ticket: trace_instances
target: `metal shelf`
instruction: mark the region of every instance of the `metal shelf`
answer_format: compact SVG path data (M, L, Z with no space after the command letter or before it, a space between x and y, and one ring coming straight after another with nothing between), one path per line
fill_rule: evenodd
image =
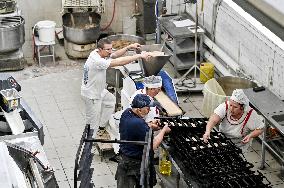
M174 41L166 41L166 43L169 47L171 51L176 51L176 54L180 54L184 53L193 52L195 51L194 40L191 38L185 38L184 40L183 38L181 42L176 42L176 43L175 45ZM200 48L198 44L198 52Z
M173 24L172 20L174 20L181 17L173 16L171 17L161 18L160 21L160 26L162 31L168 35L168 37L172 39L171 41L164 39L166 46L170 52L171 52L172 56L170 59L171 62L174 66L176 70L184 70L188 69L194 65L194 60L195 60L194 56L195 48L195 34L186 27L177 27ZM203 61L202 57L203 49L203 40L204 30L201 31L197 33L198 37L197 44L197 48L198 54L202 54L198 56L198 64ZM189 18L185 18L183 19L187 19Z
M183 70L191 68L194 64L194 52L187 52L189 53L178 54L176 55L172 55L169 60L172 64L176 70ZM164 51L167 53L174 53L166 46L165 45Z

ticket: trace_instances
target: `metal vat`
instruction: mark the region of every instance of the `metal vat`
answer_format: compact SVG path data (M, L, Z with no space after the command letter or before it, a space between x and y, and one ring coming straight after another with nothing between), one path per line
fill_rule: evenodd
M141 37L133 35L121 34L117 34L119 35L111 35L107 37L105 37L111 41L114 41L123 40L132 42L141 44L141 45L145 44L145 40ZM112 69L107 69L107 76L106 80L107 84L114 87L116 84L116 74L114 73L118 70L110 68ZM119 76L119 85L122 86L122 77L120 73ZM129 53L125 55L131 55L131 52L127 52Z
M115 35L111 35L107 37L105 37L111 41L116 41L121 40L128 41L141 44L142 45L146 44L145 43L145 40L141 37L134 35L122 34L119 34Z
M221 77L216 79L217 81L220 85L224 91L227 96L231 96L233 91L233 90L238 89L246 89L256 87L257 85L256 83L250 80L244 78L229 76L224 76L226 77Z
M13 17L4 17L0 18L0 52L3 53L17 50L17 49L21 48L25 41L24 19L20 16L15 16Z
M98 38L100 34L100 26L101 16L98 14L94 12L77 12L73 13L68 13L64 14L62 18L63 20L63 33L64 37L67 41L72 42L76 44L86 44L95 43Z

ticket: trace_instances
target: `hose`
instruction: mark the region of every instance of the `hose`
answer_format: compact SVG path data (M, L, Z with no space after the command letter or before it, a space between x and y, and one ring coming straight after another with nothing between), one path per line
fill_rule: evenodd
M101 31L104 31L109 28L109 27L112 23L114 18L116 5L116 0L114 0L113 7L113 12L111 20L107 26L101 29Z

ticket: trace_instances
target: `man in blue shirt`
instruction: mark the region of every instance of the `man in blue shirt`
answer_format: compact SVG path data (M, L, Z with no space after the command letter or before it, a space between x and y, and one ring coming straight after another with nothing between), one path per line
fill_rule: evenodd
M130 108L126 109L123 113L121 117L119 126L120 136L120 140L137 141L145 141L146 134L151 127L154 130L159 130L159 125L158 127L159 122L158 120L154 120L148 123L145 122L144 117L149 113L150 109L153 105L150 98L145 94L139 94L134 97ZM117 188L127 188L140 187L139 183L140 177L140 169L143 151L143 146L139 145L131 144L120 144L120 151L121 159L118 164L116 175L117 183ZM168 126L164 126L158 135L154 137L153 144L153 148L155 149L159 146L162 141L165 134L171 131Z

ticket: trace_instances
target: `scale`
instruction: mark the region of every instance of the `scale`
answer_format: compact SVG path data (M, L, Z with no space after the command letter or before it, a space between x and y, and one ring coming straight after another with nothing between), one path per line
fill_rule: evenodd
M16 1L12 0L5 0L0 2L0 21L1 19L0 25L1 31L0 36L1 34L0 41L0 42L5 45L1 46L0 44L0 71L19 70L23 69L26 61L23 54L22 46L25 40L24 37L24 22L23 18L21 21L20 16L22 15L20 10L17 7ZM20 22L14 24L21 24L16 26L19 27L19 32L14 29L10 32L10 28L14 26L12 25L15 20ZM11 46L14 42L18 48L11 48L7 47L6 43L10 44ZM11 27L7 27L7 22L9 26L11 23ZM10 41L6 40L8 36ZM22 35L20 36L17 35ZM9 48L7 49L4 48Z
M76 24L82 22L78 19L86 20L90 20L90 24L92 24L93 16L94 15L90 16L90 14L98 13L100 19L100 14L105 11L105 0L62 0L63 24L64 46L66 54L71 58L87 58L91 52L96 48L96 40L99 36L100 30L99 26L97 30L85 29L77 26ZM92 33L98 34L88 41L85 41L85 38L89 38L84 36L91 34ZM83 14L87 14L86 19L79 17L85 15ZM72 24L68 25L71 22L64 19L70 19ZM100 20L96 22L99 25ZM89 18L88 19L88 14L89 14Z

